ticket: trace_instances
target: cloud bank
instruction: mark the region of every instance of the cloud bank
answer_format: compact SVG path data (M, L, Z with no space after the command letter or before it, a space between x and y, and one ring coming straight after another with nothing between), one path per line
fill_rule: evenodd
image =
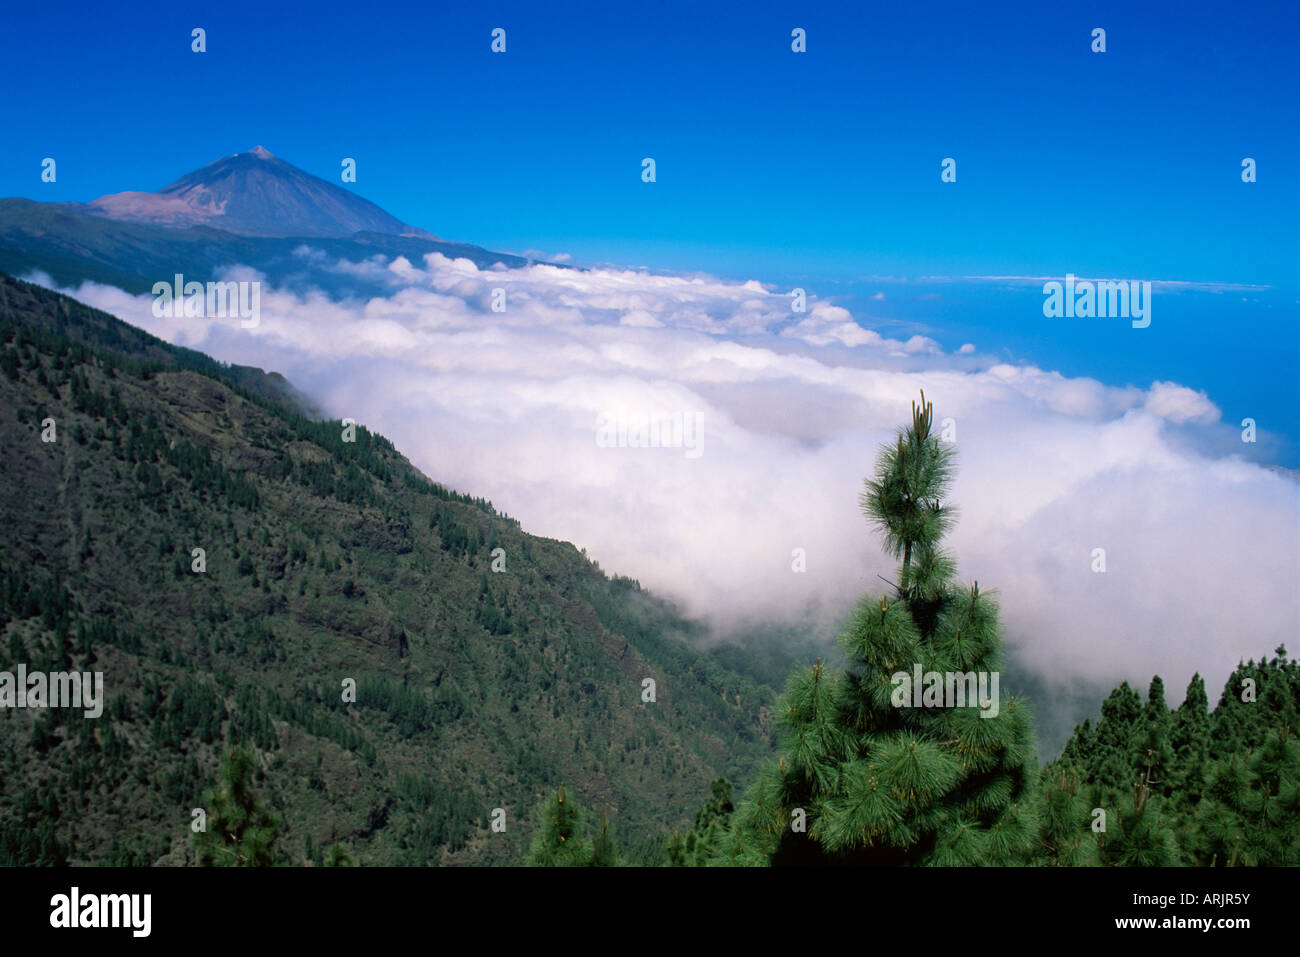
M835 622L864 591L880 591L896 569L856 505L862 482L922 388L957 444L959 522L949 541L962 577L999 590L1005 631L1020 660L1051 682L1147 680L1160 672L1175 702L1195 670L1215 689L1241 658L1262 656L1296 635L1300 620L1300 497L1295 479L1233 457L1212 458L1187 439L1198 430L1230 429L1208 396L1172 382L1122 388L994 359L968 343L948 354L931 338L890 339L864 326L842 306L810 299L805 313L793 313L787 292L705 276L666 276L612 269L485 269L434 254L419 263L375 259L336 267L383 282L389 295L359 303L263 289L261 323L244 330L235 319L154 318L150 299L87 283L70 294L159 336L227 361L279 370L335 417L352 417L385 434L431 478L490 499L532 533L574 541L610 571L630 575L727 631L769 619ZM699 454L649 445L635 423L688 417L699 423ZM634 422L621 444L598 441L598 422ZM807 572L793 572L795 549L803 549ZM257 279L256 272L239 267L227 279ZM1105 572L1094 572L1096 549L1105 549Z

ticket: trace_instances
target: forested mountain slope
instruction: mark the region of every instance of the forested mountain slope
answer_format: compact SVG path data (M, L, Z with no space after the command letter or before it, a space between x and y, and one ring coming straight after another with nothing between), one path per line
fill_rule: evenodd
M380 435L298 415L282 378L222 366L35 286L0 276L0 438L6 456L0 510L0 643L7 669L103 671L106 705L98 720L67 709L0 709L0 863L183 863L192 814L231 745L255 750L258 794L284 821L279 847L290 863L321 859L322 848L341 840L362 864L515 863L525 858L538 799L562 779L589 804L605 803L626 847L686 821L715 776L746 780L771 748L770 691L684 641L696 627L629 580L609 577L570 544L531 536L489 504L429 482ZM506 833L489 829L493 808L506 809ZM346 678L356 681L356 703L343 702ZM644 679L655 679L655 702L643 702Z

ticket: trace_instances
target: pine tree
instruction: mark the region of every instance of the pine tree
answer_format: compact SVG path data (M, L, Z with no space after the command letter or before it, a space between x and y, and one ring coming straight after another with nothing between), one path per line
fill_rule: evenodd
M253 755L242 749L235 749L228 753L223 764L222 779L218 790L209 793L205 801L207 813L205 830L193 836L198 863L203 866L269 866L275 863L274 846L279 834L280 823L274 815L266 810L252 790Z
M675 830L667 845L667 863L671 866L705 866L716 863L727 864L731 862L722 854L729 824L734 810L732 784L724 777L719 777L710 784L710 797L697 811L692 828L683 835Z
M1197 672L1189 682L1183 702L1174 713L1170 733L1170 743L1174 756L1170 777L1170 787L1174 794L1184 796L1187 803L1193 806L1200 800L1204 771L1210 748L1210 721L1204 680Z
M1121 798L1116 806L1109 810L1107 831L1100 840L1100 863L1108 865L1148 867L1173 866L1183 862L1170 818L1165 812L1163 803L1138 785L1133 796Z
M1139 786L1148 796L1152 793L1168 795L1174 755L1169 738L1172 718L1165 702L1163 680L1158 676L1154 676L1149 687L1148 700L1142 714L1144 725L1141 736L1138 760L1139 766Z
M619 865L618 850L606 808L602 805L598 823L597 831L592 840L592 847L590 861L590 866L606 866L611 867Z
M1058 770L1053 767L1045 768L1040 780L1037 817L1040 828L1039 845L1033 856L1033 863L1049 866L1089 866L1099 863L1099 850L1096 832L1092 828L1093 819L1092 808L1082 787L1078 774L1064 766Z
M328 867L338 867L353 866L354 862L341 842L336 842L329 848L328 855L323 862L323 866Z
M1089 778L1094 786L1103 789L1098 799L1099 806L1109 803L1132 788L1137 766L1137 745L1135 740L1141 729L1142 704L1138 695L1127 682L1122 682L1103 703L1092 746L1095 757L1092 761L1093 773Z
M953 450L931 434L933 407L921 395L920 407L913 403L913 423L882 449L874 479L867 481L860 502L868 518L882 531L887 551L900 561L894 593L863 598L840 641L850 663L845 672L831 672L820 662L791 676L777 715L784 748L778 764L763 769L730 834L724 856L727 863L822 864L965 864L1011 862L1027 857L1037 831L1030 799L1036 764L1031 718L1024 703L1011 698L985 710L972 701L946 701L949 675L987 678L999 673L1001 648L995 596L975 583L966 588L954 584L955 562L939 546L956 513L945 501L953 470ZM923 707L916 707L906 690L916 667L927 676Z
M592 860L591 848L583 838L582 824L584 815L576 801L572 800L566 792L566 787L562 783L557 790L543 806L541 813L541 826L532 843L531 856L533 864L540 866L584 866Z

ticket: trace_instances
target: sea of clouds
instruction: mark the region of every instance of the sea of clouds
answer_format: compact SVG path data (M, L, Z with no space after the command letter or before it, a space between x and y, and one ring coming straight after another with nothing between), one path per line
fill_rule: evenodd
M861 514L857 499L881 445L906 421L920 389L954 430L959 468L952 495L961 515L949 542L963 579L999 590L1004 624L1018 659L1050 683L1146 681L1160 672L1175 703L1193 672L1206 676L1212 701L1238 660L1265 655L1296 636L1300 620L1300 488L1294 478L1232 456L1212 456L1190 438L1198 431L1236 429L1206 395L1169 381L1122 388L1001 360L969 343L947 353L931 338L887 339L839 306L810 297L804 313L792 312L789 290L702 276L672 276L617 269L486 269L433 254L417 265L403 259L331 264L305 246L302 259L379 282L392 291L382 298L345 302L263 288L259 325L242 329L238 319L156 318L151 298L92 283L65 292L166 339L228 361L282 372L333 417L350 417L387 436L432 479L491 500L535 534L573 541L611 573L628 574L729 634L756 622L791 619L832 626L864 592L883 590L897 567ZM601 447L598 421L640 414L700 416L699 456L678 449ZM807 572L792 572L793 549L804 549ZM505 290L505 312L492 311L493 289ZM1096 548L1105 548L1106 573L1093 572ZM240 267L224 278L257 280L257 272Z

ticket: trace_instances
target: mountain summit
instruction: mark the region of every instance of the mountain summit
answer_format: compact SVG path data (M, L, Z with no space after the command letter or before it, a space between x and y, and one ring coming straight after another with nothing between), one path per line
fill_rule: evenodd
M480 269L530 267L536 260L460 242L445 241L422 229L405 224L343 186L306 173L258 146L247 152L227 156L181 178L157 192L120 192L90 202L39 202L20 198L0 199L0 272L18 275L41 273L60 286L75 286L86 280L115 286L135 295L149 293L156 282L179 273L200 282L219 279L233 263L253 267L277 288L302 292L315 289L337 298L388 295L389 284L359 271L334 268L338 262L360 263L378 256L387 262L399 257L418 264L430 253L471 261ZM303 245L325 255L313 258L301 255Z
M280 159L260 145L247 152L225 157L181 178L155 193L133 191L106 195L88 204L86 211L112 220L176 228L204 225L240 235L266 237L346 237L362 231L389 235L434 238L431 234L401 222L376 205L335 184L305 172Z

